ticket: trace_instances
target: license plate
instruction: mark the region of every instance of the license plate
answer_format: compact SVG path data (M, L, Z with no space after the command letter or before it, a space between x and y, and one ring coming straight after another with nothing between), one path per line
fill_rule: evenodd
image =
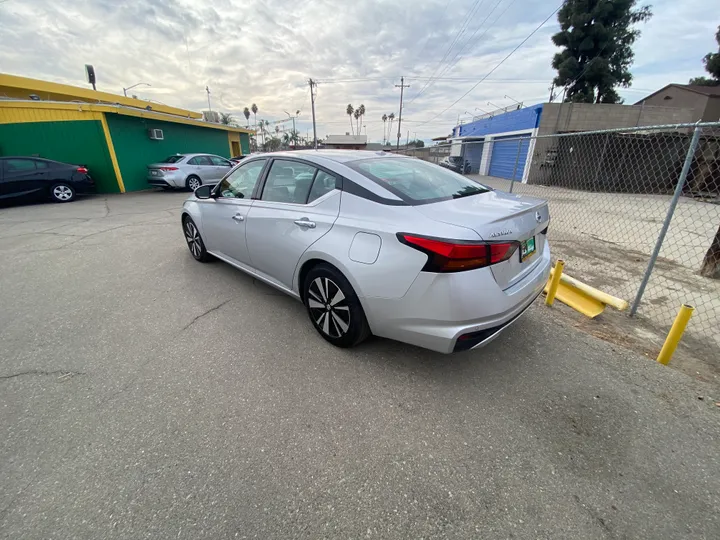
M532 237L528 239L521 242L520 251L520 256L521 262L523 262L534 254L536 250L535 237Z
M154 170L151 170L151 175L156 176L159 174L158 171Z

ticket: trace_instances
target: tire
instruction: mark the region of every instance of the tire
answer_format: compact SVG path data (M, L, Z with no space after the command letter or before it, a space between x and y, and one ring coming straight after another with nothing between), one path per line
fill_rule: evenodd
M76 195L75 189L69 184L60 182L53 185L50 190L50 198L55 202L63 203L70 202L74 200Z
M207 251L201 236L194 221L188 216L187 216L182 219L183 228L183 232L190 252L194 259L200 262L205 263L211 261L211 256Z
M309 271L303 283L303 299L310 319L317 331L325 340L338 347L346 348L355 346L365 340L371 333L363 309L357 296L349 282L338 269L328 264L318 264Z
M195 190L196 189L202 185L202 181L199 177L195 175L190 175L186 180L186 187L189 191L194 192Z

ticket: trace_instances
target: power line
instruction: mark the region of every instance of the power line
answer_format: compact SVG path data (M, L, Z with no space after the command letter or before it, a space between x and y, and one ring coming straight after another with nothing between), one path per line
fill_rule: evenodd
M485 24L492 14L502 2L504 0L498 0L498 1L490 12L480 24L473 33L460 48L449 62L438 75L434 80L430 80L425 86L422 91L415 96L408 105L412 104L423 92L429 88L446 73L452 69L460 60L459 56L465 51L477 33ZM497 23L502 15L501 15L485 31L478 39L478 41L484 37L492 26ZM515 1L513 0L508 6L503 15Z
M433 120L443 114L454 106L476 88L484 81L506 61L539 30L557 13L564 3L564 1L524 39L506 56L491 70L479 81L459 98L449 106L432 118L430 119Z
M456 44L459 38L465 31L469 23L472 19L472 15L474 14L475 10L479 8L485 0L476 0L473 6L465 17L465 21L456 35L454 39L433 71L429 80L421 89L410 101L408 105L412 104L417 97L421 95L431 82L433 77L442 63L446 60L455 44Z

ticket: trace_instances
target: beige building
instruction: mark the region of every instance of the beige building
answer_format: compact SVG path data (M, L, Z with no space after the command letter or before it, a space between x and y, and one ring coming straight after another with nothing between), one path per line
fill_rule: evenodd
M640 101L634 106L657 106L690 109L692 112L690 121L695 122L699 121L710 122L720 121L720 86L713 87L681 84L669 84Z

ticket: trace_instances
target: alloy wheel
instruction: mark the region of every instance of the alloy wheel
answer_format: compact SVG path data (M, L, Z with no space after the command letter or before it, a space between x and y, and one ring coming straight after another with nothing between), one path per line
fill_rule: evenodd
M190 178L188 181L188 185L191 190L194 191L202 185L199 179L195 178Z
M323 333L332 338L339 338L346 334L350 326L350 310L345 296L339 286L332 280L326 277L318 277L311 282L308 291L308 305L311 316L317 326Z
M53 194L56 199L63 201L67 201L71 199L73 195L72 189L67 186L63 185L59 185L53 188Z
M193 222L188 219L185 224L185 235L188 246L191 252L196 259L200 257L202 250L201 241L199 233Z

